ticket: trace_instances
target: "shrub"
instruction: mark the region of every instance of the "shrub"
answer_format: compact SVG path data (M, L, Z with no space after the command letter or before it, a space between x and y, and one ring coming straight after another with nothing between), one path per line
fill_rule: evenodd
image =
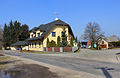
M73 37L71 37L70 41L70 45L73 46Z
M102 46L98 45L97 49L100 50L102 49Z
M67 47L74 47L70 44L68 44Z
M52 40L50 40L52 41L48 43L48 47L56 47L56 42Z
M62 34L62 47L66 47L68 44L66 32L64 27Z
M60 40L60 36L58 36L57 39L57 47L60 47L61 44Z
M115 47L120 47L120 41L116 41L118 42L111 42L111 44Z
M47 47L49 47L49 38L47 38Z

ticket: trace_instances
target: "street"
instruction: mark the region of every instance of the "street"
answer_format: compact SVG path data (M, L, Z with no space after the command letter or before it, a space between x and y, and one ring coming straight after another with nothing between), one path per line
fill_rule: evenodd
M27 53L21 52L23 53L17 52L7 51L3 51L2 53L13 56L17 56L23 58L25 58L33 60L40 62L41 62L52 65L61 67L71 69L73 70L85 72L96 75L97 76L101 76L103 78L119 78L120 76L120 64L119 62L117 63L112 62L108 61L102 61L90 59L91 58L88 54L89 58L87 59L79 58L77 57L81 54L79 53L77 53L73 54L74 57L70 56L72 57L67 57L69 55L73 55L71 54L73 53L69 54L70 53L66 54L66 57L65 56L65 54L43 54L31 53ZM120 51L114 53L114 54L119 52ZM107 57L108 59L111 57ZM76 54L76 58L75 56Z

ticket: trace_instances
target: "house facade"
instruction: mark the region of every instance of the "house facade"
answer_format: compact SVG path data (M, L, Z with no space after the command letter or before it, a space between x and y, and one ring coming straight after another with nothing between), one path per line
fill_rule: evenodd
M109 47L109 42L107 42L103 37L98 43L102 48L103 49L108 49Z
M56 42L57 45L57 38L58 36L62 37L63 28L64 29L65 29L67 37L67 40L69 44L70 42L71 37L75 38L74 37L74 36L71 28L69 24L66 23L61 20L56 20L47 24L43 24L38 27L35 27L29 31L30 37L28 40L29 42L29 50L34 51L43 51L43 48L46 47L47 47L47 40L48 38L50 42L52 40Z
M110 43L112 42L116 42L120 40L116 37L103 37L102 39L101 37L98 43L103 49L108 49L113 47L114 46Z

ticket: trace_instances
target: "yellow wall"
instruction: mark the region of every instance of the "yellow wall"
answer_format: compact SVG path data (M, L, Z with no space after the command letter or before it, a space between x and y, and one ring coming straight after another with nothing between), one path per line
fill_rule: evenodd
M12 50L17 50L17 48L15 47L10 46L12 47L7 47L7 49L10 48Z
M61 33L65 27L67 38L68 36L69 32L68 34L68 27L66 26L55 26L54 29L47 34L43 41L43 47L47 47L47 38L49 38L49 41L54 40L57 44L57 38L59 35L61 39ZM56 36L54 37L52 37L52 32L56 32ZM70 41L68 37L67 39L69 43L69 41Z
M11 48L11 50L18 50L20 48L17 46L10 46L12 47L8 47L6 48ZM21 46L22 50L28 50L27 47L28 46Z
M31 46L29 45L29 50L42 51L43 51L43 49L42 42L40 41L36 41L32 41L28 44L30 44L31 42ZM41 42L41 44L39 48L39 42L40 42ZM33 42L34 44L32 48L32 44ZM35 48L35 42L36 42L36 46Z
M29 44L29 50L42 51L43 51L43 47L47 47L47 38L49 38L49 41L54 40L57 44L57 37L60 36L61 38L61 33L65 27L65 29L66 33L68 42L70 43L69 37L67 36L69 36L68 27L69 26L56 26L50 31L49 32L47 35L46 34L43 40L43 46L41 42L41 47L39 49L39 43L40 41L32 41L28 43L32 43L30 44L34 43L33 47L33 49L31 44L31 48ZM52 32L56 32L56 36L54 37L52 37ZM37 33L41 32L39 31L40 30L36 31L36 35L38 38ZM30 35L33 34L31 31ZM35 42L36 42L36 49L35 46ZM42 31L41 33L43 33ZM41 34L40 33L40 35L41 35Z
M22 50L28 50L28 46L21 46L22 48Z

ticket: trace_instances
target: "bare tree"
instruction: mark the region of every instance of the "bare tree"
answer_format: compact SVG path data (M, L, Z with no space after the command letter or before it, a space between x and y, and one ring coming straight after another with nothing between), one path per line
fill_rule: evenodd
M2 49L2 42L3 32L0 24L0 49Z
M98 24L94 22L95 23L89 22L91 23L88 23L85 29L84 34L84 40L88 40L91 41L92 44L91 45L93 49L93 44L96 40L98 37L103 36L104 36L102 32L101 31L100 26L99 28L99 24Z
M119 41L120 39L120 37L116 35L113 35L109 37L114 37L118 39Z
M79 41L80 42L84 40L84 35L82 34L79 38L78 42Z

